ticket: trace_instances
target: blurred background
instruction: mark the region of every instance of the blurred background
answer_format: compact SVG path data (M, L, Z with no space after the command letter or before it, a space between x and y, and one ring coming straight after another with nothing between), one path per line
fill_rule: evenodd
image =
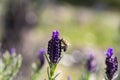
M65 39L68 44L68 48L67 52L63 53L63 57L57 69L56 73L60 73L60 74L57 78L57 80L67 80L67 76L71 76L71 80L80 80L81 74L85 73L86 67L86 62L90 54L93 54L95 58L95 62L97 63L97 70L95 74L91 77L91 80L101 80L104 78L105 74L105 55L107 48L111 47L114 48L114 52L115 54L118 58L118 62L119 62L120 56L120 35L119 37L120 31L120 0L65 0L0 0L0 47L2 53L6 50L10 50L11 48L15 48L17 49L17 53L21 53L23 57L23 61L22 66L18 75L15 79L16 80L20 77L25 78L20 80L29 80L32 72L32 68L31 65L37 58L39 49L44 47L47 51L47 46L48 42L51 38L52 32L57 29L60 33L61 38ZM46 68L48 67L47 61L41 71L40 78L40 80L47 78L47 72ZM119 76L118 79L116 80L119 80Z

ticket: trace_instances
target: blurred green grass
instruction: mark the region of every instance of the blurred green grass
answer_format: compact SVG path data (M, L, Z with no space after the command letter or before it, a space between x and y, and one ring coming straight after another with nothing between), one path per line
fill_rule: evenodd
M112 46L116 43L114 43L117 36L116 36L118 32L118 26L120 26L116 24L118 24L119 17L118 13L116 16L116 13L110 12L103 12L105 11L98 13L93 10L92 14L92 18L90 18L89 22L82 24L78 21L77 22L77 18L76 20L74 15L73 17L73 13L75 16L75 12L72 12L71 17L72 15L72 18L66 22L65 23L63 18L61 21L55 21L55 23L51 22L50 18L46 19L44 19L48 21L45 22L37 28L37 30L44 31L45 34L51 34L51 32L55 30L59 30L61 35L65 38L68 38L70 40L71 44L75 46L80 45L92 45L101 47L105 48L111 46ZM114 17L116 21L117 20L115 25L113 24L112 19L114 19ZM52 16L56 13L53 13L51 18L52 20L52 17L55 18L59 17L57 16L58 17L54 16L56 17ZM48 15L50 14L47 14L43 16L43 18L47 18L45 17ZM72 9L71 11L73 11ZM62 12L61 14L63 14Z
M45 39L47 40L51 37L52 31L57 30L60 32L61 37L67 40L71 45L73 49L78 48L78 49L81 48L89 46L90 47L95 47L99 50L104 49L104 50L108 48L109 47L114 47L117 45L118 47L119 40L116 44L116 40L118 39L119 31L118 29L120 25L119 22L120 18L119 20L120 14L119 16L119 11L96 11L92 9L88 8L78 8L64 7L64 10L60 11L59 13L59 8L56 9L58 9L58 13L54 7L50 7L46 9L45 9L42 15L42 19L41 20L41 16L39 21L41 22L35 30L38 36L42 35L47 38ZM80 68L80 66L76 68L74 67L65 67L61 65L60 65L58 69L59 70L64 71L62 75L59 76L60 80L65 80L67 76L68 75L70 74L72 78L72 80L78 80L80 79L80 75L84 72L84 68ZM99 77L99 80L101 80L104 76L104 70L105 66L103 63L102 65L100 64L102 67L98 77ZM87 20L81 19L82 18L86 18L87 16ZM98 56L103 56L102 54L98 54ZM103 61L105 59L102 59L101 62ZM80 15L80 19L79 21L79 17ZM101 51L99 52L104 52L102 51ZM82 67L84 67L83 64ZM62 77L63 79L60 78ZM61 6L60 9L61 10ZM82 10L82 14L81 12ZM103 74L100 74L101 73Z

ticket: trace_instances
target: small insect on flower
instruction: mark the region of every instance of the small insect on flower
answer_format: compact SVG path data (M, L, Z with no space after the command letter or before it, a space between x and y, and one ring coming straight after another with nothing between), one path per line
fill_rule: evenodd
M68 46L67 42L63 39L61 39L61 45L62 43L61 47L65 53L67 50Z

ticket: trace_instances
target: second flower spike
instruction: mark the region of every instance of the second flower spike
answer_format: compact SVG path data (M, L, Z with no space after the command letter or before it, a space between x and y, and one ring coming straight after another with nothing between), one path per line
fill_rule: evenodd
M110 48L107 50L105 63L106 65L106 75L108 80L114 80L115 77L116 79L115 75L116 77L116 73L118 70L118 64L117 57L113 57L113 50L114 49Z

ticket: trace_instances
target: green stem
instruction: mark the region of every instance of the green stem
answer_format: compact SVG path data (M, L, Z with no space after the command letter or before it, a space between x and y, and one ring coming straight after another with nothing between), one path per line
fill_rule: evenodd
M57 65L59 62L58 60L58 63L55 64L49 61L48 57L45 53L45 56L49 65L49 68L47 68L47 72L49 80L55 80L55 79L57 76L54 77L54 75ZM50 71L49 69L50 67Z
M50 64L51 64L46 54L45 55L45 56L49 65L50 68Z
M57 65L58 64L51 64L50 69L50 71L49 80L54 80L54 75Z

